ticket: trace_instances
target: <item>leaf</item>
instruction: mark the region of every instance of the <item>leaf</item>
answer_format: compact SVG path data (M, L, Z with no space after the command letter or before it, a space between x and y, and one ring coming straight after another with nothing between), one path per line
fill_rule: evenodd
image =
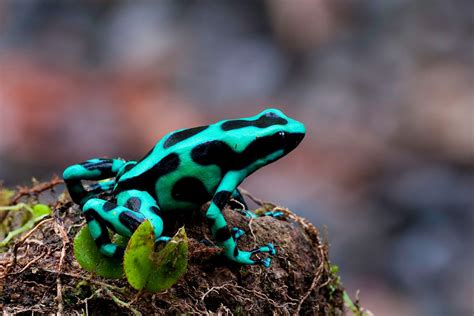
M44 204L37 204L32 207L32 215L34 219L39 219L51 214L52 212L49 206Z
M184 226L178 230L175 236L171 239L161 251L157 253L153 253L151 259L153 263L152 270L145 288L151 292L158 292L163 291L169 288L173 285L183 276L187 269L188 255L188 241Z
M52 212L49 206L44 204L37 204L31 207L27 204L23 203L21 203L11 206L0 206L0 211L4 210L11 211L16 211L20 210L25 209L32 214L31 218L25 223L21 226L15 229L10 231L7 235L0 243L0 247L4 247L16 236L33 228L35 224L44 218L52 213Z
M163 249L158 252L154 252L155 244L155 236L153 232L153 228L150 222L144 221L138 228L132 236L125 252L124 263L125 273L129 282L135 289L140 290L145 289L151 292L157 292L165 290L171 287L186 272L188 257L188 240L184 228L181 228L177 233L166 245Z
M123 277L123 268L120 259L107 257L101 254L98 249L93 238L90 234L88 226L83 226L74 239L74 253L77 260L81 267L87 271L96 273L103 277L111 279L117 279Z
M9 204L11 200L11 199L14 195L15 192L14 191L2 188L0 190L0 206L4 206Z
M138 290L140 290L144 288L147 282L152 266L152 262L150 256L154 249L155 237L151 223L148 221L144 221L136 230L130 239L124 255L124 268L127 279L131 286Z

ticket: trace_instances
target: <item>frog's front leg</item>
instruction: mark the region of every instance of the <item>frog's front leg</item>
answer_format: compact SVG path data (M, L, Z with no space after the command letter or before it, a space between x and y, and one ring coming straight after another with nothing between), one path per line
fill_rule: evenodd
M85 189L81 181L84 180L101 180L111 178L116 176L126 162L119 159L115 159L95 158L79 164L72 165L65 169L63 176L66 185L72 200L76 203L82 205L86 202L88 198L92 197L94 194ZM101 189L101 184L99 187L95 187L94 190ZM104 188L109 186L104 184Z
M227 226L227 222L221 212L236 188L241 181L241 175L237 172L228 172L222 179L207 211L206 216L211 227L211 231L219 247L222 247L227 258L233 261L243 264L262 264L267 267L270 265L270 258L256 259L251 258L258 253L268 253L271 255L277 254L272 244L269 244L263 247L257 248L250 251L243 251L238 249L233 235Z

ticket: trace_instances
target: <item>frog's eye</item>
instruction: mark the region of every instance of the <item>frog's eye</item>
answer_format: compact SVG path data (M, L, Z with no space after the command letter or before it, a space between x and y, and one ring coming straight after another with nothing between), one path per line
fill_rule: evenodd
M264 115L264 116L268 118L276 118L279 116L275 113L273 112L269 112Z
M287 132L281 131L276 134L282 139L284 139L286 137L286 133Z

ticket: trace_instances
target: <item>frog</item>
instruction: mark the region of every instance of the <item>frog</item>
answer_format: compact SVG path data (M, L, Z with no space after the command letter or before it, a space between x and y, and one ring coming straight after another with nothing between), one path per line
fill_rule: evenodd
M238 187L246 178L257 170L281 158L297 147L305 136L306 130L304 124L287 116L279 109L269 108L254 116L244 118L224 120L208 125L176 130L167 134L140 160L127 160L120 158L93 158L81 163L70 165L63 171L63 178L72 201L80 206L91 234L101 254L110 257L124 257L124 248L112 242L108 229L124 237L131 237L140 224L147 220L152 224L156 243L167 243L171 238L162 235L164 226L163 215L170 212L187 212L199 209L202 205L209 203L205 216L215 242L229 260L244 265L260 264L269 268L272 256L276 255L275 247L272 242L248 251L239 249L237 242L245 231L235 226L230 230L222 211L230 201L237 201L247 209L247 205ZM101 198L103 192L111 192L112 199ZM262 215L276 216L281 214L268 212ZM256 214L247 210L246 214L256 218ZM93 185L85 185L82 181L87 181Z

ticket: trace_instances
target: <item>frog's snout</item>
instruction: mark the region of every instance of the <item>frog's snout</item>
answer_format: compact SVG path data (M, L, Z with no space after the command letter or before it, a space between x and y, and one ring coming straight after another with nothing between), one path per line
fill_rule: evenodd
M305 135L305 133L290 133L286 135L284 147L285 154L288 153L297 147L304 137Z

